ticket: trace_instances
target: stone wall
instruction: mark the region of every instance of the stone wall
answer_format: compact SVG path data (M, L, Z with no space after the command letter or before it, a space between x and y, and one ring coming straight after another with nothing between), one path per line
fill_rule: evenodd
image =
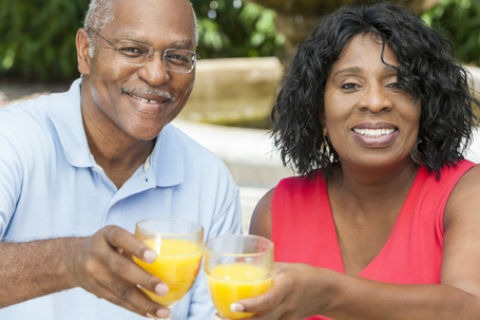
M277 91L283 78L284 72L283 66L277 58L272 57L264 58L243 58L199 60L197 68L195 85L189 102L178 118L195 122L202 122L218 124L241 122L248 120L255 121L269 116ZM480 100L480 68L467 66L468 71L472 74L471 83L472 89L476 91Z
M246 119L259 120L269 115L278 88L283 75L283 68L278 59L273 57L265 58L242 58L199 60L196 70L196 78L193 91L189 101L179 117L184 120L222 124L222 123L241 122Z

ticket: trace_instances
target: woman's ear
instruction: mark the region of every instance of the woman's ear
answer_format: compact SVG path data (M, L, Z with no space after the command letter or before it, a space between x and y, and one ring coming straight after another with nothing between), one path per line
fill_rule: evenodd
M318 113L319 111L318 118L320 127L321 125L322 130L322 134L324 137L328 134L326 126L325 111L321 112L319 109Z
M91 58L89 53L90 49L90 37L86 30L81 28L77 31L76 38L77 60L77 67L80 74L84 75L88 75L90 72L90 68Z

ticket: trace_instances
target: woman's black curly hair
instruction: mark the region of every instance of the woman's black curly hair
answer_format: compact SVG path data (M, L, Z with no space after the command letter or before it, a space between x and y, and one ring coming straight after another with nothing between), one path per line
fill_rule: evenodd
M324 93L326 82L333 65L337 60L346 44L356 35L370 33L378 35L382 40L395 54L400 64L397 68L399 84L415 99L421 103L421 109L418 150L423 161L429 170L438 174L442 166L454 164L463 158L463 153L470 139L472 128L475 121L472 106L479 106L470 89L468 82L468 73L453 58L451 45L413 13L397 5L386 3L379 3L371 6L363 5L342 8L325 17L309 37L298 48L272 110L272 134L275 146L279 151L284 165L291 165L298 173L309 175L316 169L322 168L328 172L338 160L335 150L328 142L331 153L326 152L322 131L324 110Z

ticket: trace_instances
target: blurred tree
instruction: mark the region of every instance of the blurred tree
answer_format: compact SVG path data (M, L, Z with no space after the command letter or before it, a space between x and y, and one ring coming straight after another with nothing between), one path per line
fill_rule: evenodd
M36 0L22 0L16 1L0 0L0 75L26 79L38 79L43 80L69 78L76 74L75 37L75 31L81 25L84 13L88 5L87 1L75 1L53 0L46 1Z
M49 81L70 80L78 76L76 64L74 36L77 28L81 26L89 0L16 0L0 0L0 77ZM278 55L283 49L283 39L275 30L275 12L245 0L191 0L197 15L199 26L200 41L198 51L202 59L226 57L253 57ZM426 21L446 34L453 42L461 62L480 65L480 0L442 0L441 4L421 15Z
M480 66L480 0L442 0L438 5L420 15L427 23L436 29L452 42L454 46L456 56L461 63Z
M237 57L250 57L269 56L276 55L281 49L283 41L281 36L277 34L275 27L275 14L272 10L266 9L256 4L240 0L191 0L197 14L200 37L198 52L202 58Z
M75 31L81 27L89 0L51 0L47 1L37 0L0 0L0 76L30 80L49 80L53 81L71 79L77 77L75 39ZM201 58L272 56L281 48L281 37L276 34L273 11L265 9L258 5L246 3L241 0L191 0L198 17L200 41L198 50Z

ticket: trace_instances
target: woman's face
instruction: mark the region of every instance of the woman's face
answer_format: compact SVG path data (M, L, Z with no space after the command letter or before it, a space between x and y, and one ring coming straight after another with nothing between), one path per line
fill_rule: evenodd
M421 108L408 93L398 86L397 71L387 65L398 66L398 62L396 57L389 47L385 47L383 55L385 61L388 65L382 62L382 46L381 39L371 34L362 34L354 37L348 42L339 58L334 65L327 79L325 91L325 112L323 121L324 129L337 153L342 164L377 167L382 166L389 166L408 160L410 151L416 143L419 127Z

